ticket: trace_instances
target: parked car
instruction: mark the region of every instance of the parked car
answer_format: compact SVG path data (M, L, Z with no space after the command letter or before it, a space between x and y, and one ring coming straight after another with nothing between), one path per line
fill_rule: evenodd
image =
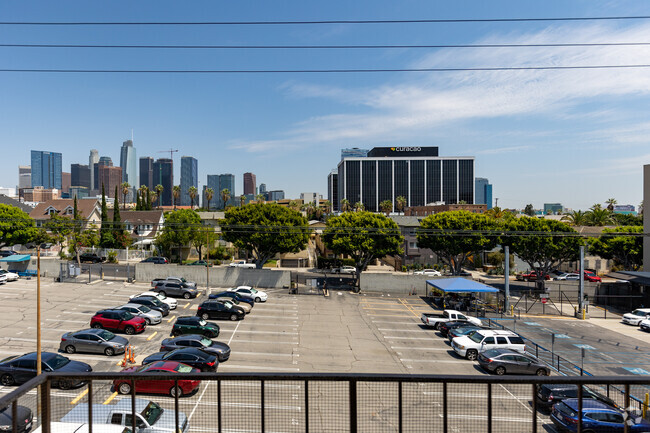
M195 335L184 335L173 338L164 339L161 343L160 351L169 351L181 348L191 347L198 348L208 353L216 354L220 362L224 362L228 360L231 350L228 344L212 340L202 336L194 334Z
M516 275L516 280L523 281L537 281L538 279L542 279L541 274L539 277L536 271L531 271L533 272L524 273L520 273ZM544 277L545 280L550 280L550 276L547 274L545 274Z
M650 319L643 319L639 324L640 329L646 332L650 332Z
M162 380L158 379L140 379L135 382L135 393L162 394L167 394L174 397L190 394L196 391L200 384L200 380L195 380L179 379L175 381L171 379ZM127 368L121 371L121 374L136 373L134 374L147 373L176 374L197 373L199 370L179 362L173 361L159 361L139 366L135 366ZM113 383L114 389L121 394L131 394L131 380L117 379Z
M185 265L192 266L200 266L207 267L205 266L212 267L212 264L204 260L196 260L196 261L188 263Z
M550 375L550 369L544 364L536 358L530 355L521 353L508 349L490 349L479 354L478 359L479 365L485 370L499 375L510 374L515 374L545 376Z
M169 351L163 351L155 353L146 357L142 362L143 365L161 361L174 361L183 363L204 372L215 372L217 369L219 361L217 355L209 353L199 348L193 347L185 347Z
M100 256L95 253L81 253L79 257L79 261L82 263L101 263L105 261L106 261L106 257L104 257Z
M151 285L154 286L158 285L158 283L163 282L170 282L174 283L183 284L188 287L195 287L197 286L196 282L192 281L189 281L182 277L172 276L167 276L169 277L162 278L158 278L154 279L151 281Z
M432 269L426 269L422 270L413 272L413 275L419 275L434 276L438 277L442 276L442 273L436 270Z
M141 263L145 263L164 264L168 264L169 262L168 258L157 256L153 256L145 259L140 262Z
M255 289L250 286L239 286L235 288L228 289L228 291L233 291L242 295L247 296L255 300L255 302L266 302L269 296L265 292Z
M443 337L447 337L450 331L457 328L461 328L469 326L467 321L451 321L449 322L443 322L438 325L438 330L442 335ZM474 329L490 329L488 328L484 328L480 325L474 325Z
M129 311L108 309L99 311L92 317L90 324L91 328L102 329L102 328L111 330L124 332L129 335L144 332L146 326L146 322L143 318L134 316Z
M538 409L550 410L553 405L563 400L571 398L577 398L578 390L578 386L574 384L554 384L542 384L537 386L536 396ZM623 410L615 401L596 391L586 386L583 386L583 399L590 399L597 400L620 410Z
M167 304L160 301L157 297L153 296L138 296L130 299L130 303L144 305L154 310L159 311L164 318L169 314L170 308Z
M450 330L447 336L448 340L451 342L454 338L462 336L467 335L472 332L481 329L490 329L485 327L473 325L466 323L465 326L455 328Z
M187 299L196 298L199 292L196 288L192 286L188 286L182 283L173 282L169 281L158 281L151 291L162 294L166 296L183 297L181 298Z
M357 269L353 266L342 266L337 268L333 268L332 271L333 273L344 274L355 274Z
M246 303L253 307L255 303L255 300L247 296L243 296L243 295L236 292L229 291L225 291L214 294L209 295L209 299L214 299L222 297L228 297L238 301L241 303Z
M629 313L624 314L622 319L622 323L635 326L639 326L642 321L646 319L650 318L650 308L639 308Z
M208 338L214 338L218 337L220 330L219 326L215 323L209 322L197 316L183 316L177 318L171 330L171 335L174 336L189 334L197 334L202 335Z
M481 352L492 349L501 348L507 348L520 353L525 353L525 341L518 335L511 331L493 330L478 330L463 336L452 339L452 347L457 354L470 360L476 360Z
M65 333L61 338L59 350L71 354L77 352L98 353L102 353L108 356L124 353L126 348L129 344L129 340L104 329L91 329Z
M156 292L152 290L153 291L148 291L133 295L130 296L129 299L132 299L136 297L146 297L148 296L155 297L162 302L168 305L171 311L172 310L176 309L178 303L176 299L171 298L167 297L165 293Z
M19 279L19 275L16 273L9 271L0 269L0 275L4 275L6 277L6 281L15 281Z
M37 376L37 352L32 352L19 356L11 356L0 361L0 385L5 386L20 385ZM42 372L84 373L92 372L91 366L83 362L71 360L59 354L51 352L42 352L41 356ZM53 379L53 386L63 389L68 389L85 383L80 381L73 381L66 379Z
M477 318L469 316L456 310L446 309L441 313L421 313L421 322L426 326L432 327L437 330L440 324L445 322L460 321L464 321L479 326L483 325L482 324L481 320Z
M583 275L584 275L583 279L586 281L593 282L602 282L602 279L595 272L591 271L585 270ZM579 272L578 271L574 272L579 274Z
M18 253L12 250L0 250L0 257L9 257L9 256L17 254Z
M579 274L577 273L564 273L555 277L554 280L579 280Z
M8 277L4 274L0 274L0 284L6 284L6 283L8 279Z
M135 316L140 317L144 319L147 325L153 325L160 324L162 320L162 313L159 311L153 310L146 306L134 303L128 303L113 309L127 311Z
M624 432L625 429L624 424L628 419L630 422L627 431L631 433L635 432L637 433L650 431L650 423L640 417L631 417L617 409L600 401L591 399L582 399L582 413L578 414L578 409L579 399L566 399L554 405L551 412L551 420L556 427L562 431L577 432L578 415L582 421L582 432L605 432L609 433Z
M88 423L70 422L50 422L49 425L51 433L89 433ZM132 433L132 428L119 425L103 424L99 424L93 423L92 428L92 433ZM43 425L42 425L32 432L34 433L42 433Z
M224 303L213 300L208 300L200 304L197 311L197 316L205 320L216 318L217 319L229 319L233 321L241 320L245 317L245 313L243 309L238 307L231 303Z
M18 433L26 433L31 430L33 423L33 414L30 408L21 405L17 405L17 413L16 424ZM8 432L12 431L13 425L12 408L10 406L0 409L0 431L4 431Z
M210 296L209 299L218 301L219 302L224 303L229 302L240 308L244 310L245 314L249 314L252 310L252 306L248 303L244 302L241 302L233 298L227 297L214 297Z
M253 263L248 263L244 260L234 260L236 261L232 261L229 265L229 267L235 267L242 268L255 269L256 265Z

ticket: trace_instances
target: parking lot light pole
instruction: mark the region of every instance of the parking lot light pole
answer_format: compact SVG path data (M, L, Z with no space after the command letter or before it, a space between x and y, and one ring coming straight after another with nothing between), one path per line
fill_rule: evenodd
M208 296L210 295L209 282L209 228L207 228L206 231L206 295Z
M504 293L505 297L504 302L504 311L507 313L510 309L510 297L509 274L509 246L505 246L504 249L505 256L504 271Z

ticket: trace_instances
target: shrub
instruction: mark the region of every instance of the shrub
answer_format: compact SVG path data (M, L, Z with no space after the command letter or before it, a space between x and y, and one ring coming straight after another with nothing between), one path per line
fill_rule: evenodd
M109 251L107 255L107 262L110 263L118 263L118 261L117 256L118 256L117 252L113 251Z

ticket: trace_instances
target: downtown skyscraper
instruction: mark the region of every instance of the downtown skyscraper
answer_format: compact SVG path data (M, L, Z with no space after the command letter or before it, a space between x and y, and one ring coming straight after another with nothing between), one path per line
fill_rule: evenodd
M131 187L131 191L127 196L126 200L129 202L133 202L135 198L135 190L139 187L138 170L138 163L136 155L136 150L133 146L133 140L128 140L123 142L120 154L120 166L122 169L122 182L128 182Z
M153 190L157 185L161 185L163 189L161 196L157 201L159 202L164 206L169 206L173 205L173 160L169 158L160 158L153 163Z
M31 186L34 187L40 186L47 190L53 188L62 189L62 154L57 152L39 151L31 150Z
M194 200L194 204L198 204L199 200L198 189L198 160L190 156L181 156L181 172L180 185L181 189L180 202L180 206L189 206L192 202L189 192L189 188L192 187L197 188L197 195Z

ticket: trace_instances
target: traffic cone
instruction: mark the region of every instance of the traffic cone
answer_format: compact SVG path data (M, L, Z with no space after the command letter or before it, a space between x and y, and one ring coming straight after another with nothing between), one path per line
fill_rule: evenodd
M128 358L129 363L134 364L135 362L135 358L134 353L133 346L129 346L129 360Z

